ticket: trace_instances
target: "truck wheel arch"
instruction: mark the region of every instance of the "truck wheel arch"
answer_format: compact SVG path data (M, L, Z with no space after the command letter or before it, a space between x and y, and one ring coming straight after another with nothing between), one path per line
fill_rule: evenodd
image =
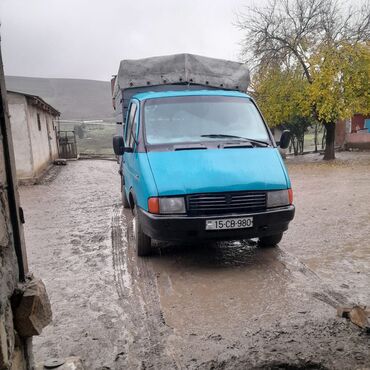
M134 207L136 203L136 197L134 192L132 188L131 188L129 192L129 202L131 210L133 210Z

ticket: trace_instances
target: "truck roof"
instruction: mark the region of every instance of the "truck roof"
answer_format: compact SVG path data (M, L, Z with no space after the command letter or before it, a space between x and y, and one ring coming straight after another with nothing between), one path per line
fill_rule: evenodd
M150 86L167 85L183 83L186 84L193 84L246 92L250 81L249 69L246 64L225 60L185 53L183 54L167 55L134 60L122 60L114 83L115 85L114 90L123 90L138 87L144 87L150 90Z
M135 94L132 98L142 101L150 99L165 98L171 97L190 96L224 96L235 97L250 98L249 95L238 91L222 90L180 90L178 91L167 91L151 92L147 92Z

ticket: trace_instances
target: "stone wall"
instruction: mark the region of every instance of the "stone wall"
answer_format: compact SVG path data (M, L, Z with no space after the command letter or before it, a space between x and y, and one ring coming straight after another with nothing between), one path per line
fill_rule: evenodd
M5 168L3 138L1 135L0 148L0 369L15 369L20 370L27 369L27 363L25 355L27 346L27 340L21 339L14 330L13 312L11 303L11 299L16 291L18 280L18 267L17 260L13 243L12 233L13 233L11 222L7 192L7 184Z
M32 277L28 272L27 257L23 232L21 211L17 186L15 161L12 135L9 117L1 52L0 47L0 370L32 370L34 367L32 355L32 335L40 335L42 328L51 322L51 310L45 287L41 281Z
M347 149L353 149L370 150L370 133L362 132L357 132L359 133L354 133L346 134L345 147Z

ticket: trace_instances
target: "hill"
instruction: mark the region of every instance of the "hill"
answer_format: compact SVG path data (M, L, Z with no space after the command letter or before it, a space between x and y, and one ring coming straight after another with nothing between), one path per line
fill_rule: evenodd
M114 115L111 100L110 82L91 80L75 79L53 78L39 78L10 76L6 76L6 85L7 89L31 94L39 96L51 105L61 112L61 119L92 120L96 119L113 120Z

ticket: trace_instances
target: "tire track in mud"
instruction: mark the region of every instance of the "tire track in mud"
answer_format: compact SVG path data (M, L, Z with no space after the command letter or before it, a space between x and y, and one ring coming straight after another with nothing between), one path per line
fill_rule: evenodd
M127 331L131 334L125 353L118 354L116 358L116 369L129 368L153 368L157 369L168 368L174 369L179 368L178 362L174 360L172 352L166 346L166 339L172 332L165 322L161 311L157 283L157 277L150 264L149 259L137 257L131 243L132 239L131 215L120 206L116 205L113 210L112 223L112 249L114 274L117 292L122 306L127 315Z
M211 369L254 368L258 369L292 365L301 368L323 368L331 362L324 359L325 351L319 355L317 361L311 362L314 351L302 351L302 336L314 349L318 342L325 346L333 346L334 353L336 345L340 346L343 340L350 331L347 323L337 323L334 314L331 320L320 323L311 318L304 319L304 324L297 320L290 323L272 323L270 327L255 331L251 330L247 338L240 339L240 349L231 350L226 348L233 348L233 343L227 344L221 357L216 352L213 360L203 362L199 352L215 345L210 339L202 337L190 346L186 343L189 339L174 334L173 329L166 324L161 308L158 287L158 278L149 258L138 258L132 246L132 230L130 213L123 210L121 206L115 205L112 220L112 237L113 259L116 285L122 307L127 315L127 330L131 335L125 354L118 354L114 369L131 368L177 369L185 367ZM294 256L279 247L277 258L291 276L291 282L298 290L303 289L312 297L334 308L339 305L346 304L350 299L334 289L320 278L316 273ZM333 333L336 340L317 337L314 332L329 331ZM292 341L292 353L286 354L283 349L287 341ZM302 353L303 358L299 361L294 357L294 353ZM263 347L267 355L260 356ZM225 337L225 343L230 342ZM359 341L358 346L364 345Z
M300 260L280 247L280 254L281 256L280 261L289 272L293 275L304 275L305 288L312 297L328 305L335 309L339 306L347 306L353 304L353 300L345 294L336 290L331 286L323 281L321 277Z
M130 294L130 283L127 269L127 265L125 261L124 245L127 244L127 240L124 239L124 235L122 231L122 217L123 217L121 209L117 204L114 207L112 219L112 228L111 232L113 264L114 270L114 277L116 285L117 292L120 299L124 299L126 295Z

